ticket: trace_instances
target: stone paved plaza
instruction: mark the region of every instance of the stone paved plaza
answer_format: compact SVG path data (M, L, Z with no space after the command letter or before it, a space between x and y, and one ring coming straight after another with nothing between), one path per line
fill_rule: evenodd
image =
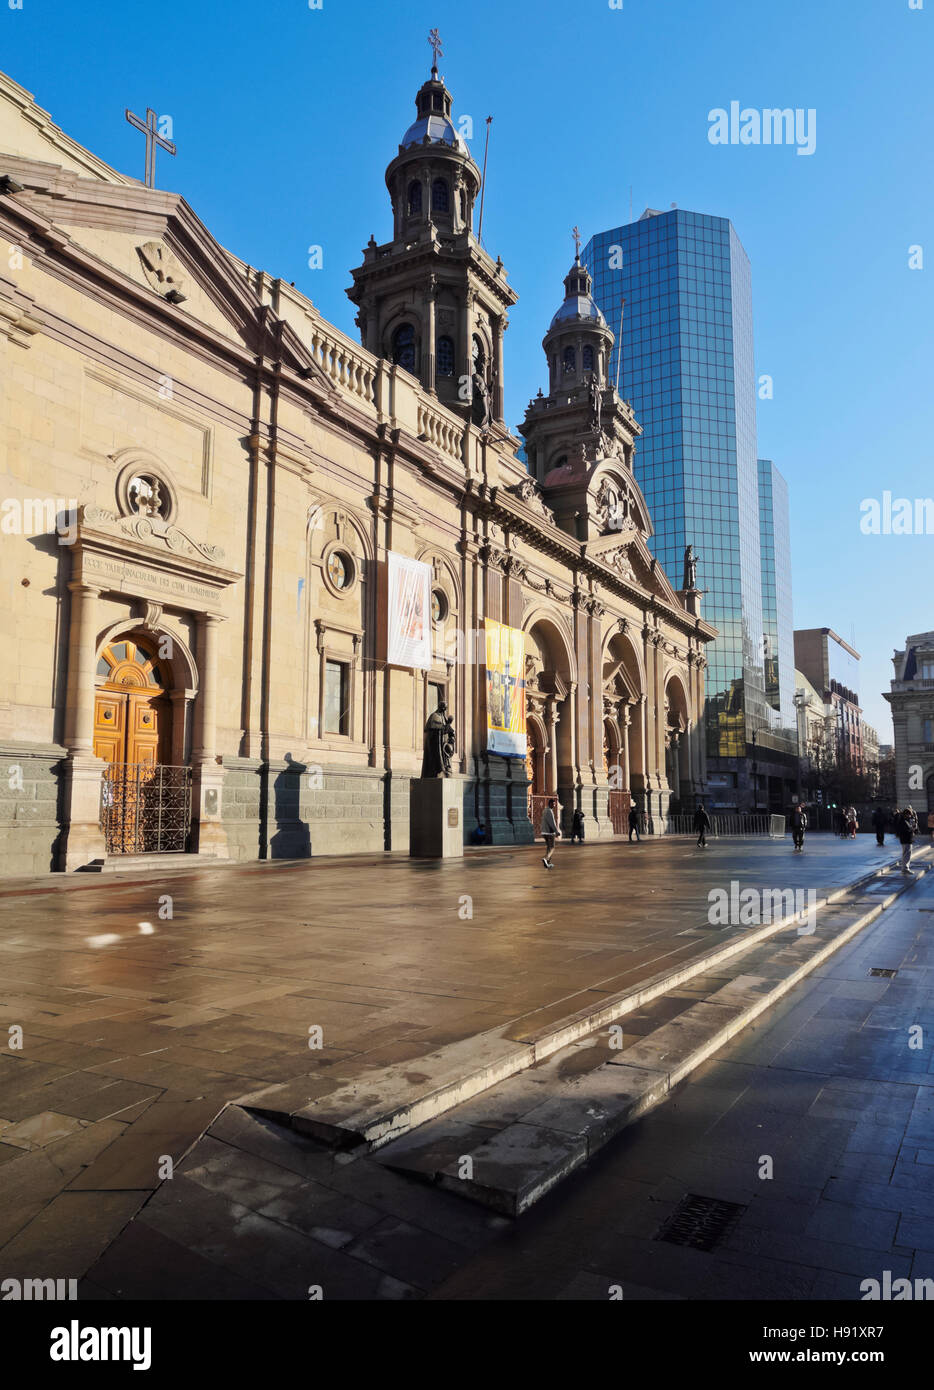
M224 1105L276 1083L292 1082L310 1096L331 1090L340 1079L407 1061L497 1027L516 1039L695 955L738 931L707 925L707 893L734 880L745 886L812 887L822 894L894 859L892 847L814 837L801 857L784 841L719 841L702 853L687 840L559 846L556 869L547 875L536 850L470 852L462 862L421 864L402 857L298 862L178 872L172 877L36 880L10 886L0 893L3 1025L24 1030L22 1044L0 1057L0 1267L8 1273L38 1266L50 1276L79 1277L145 1241L148 1253L132 1258L134 1287L91 1275L88 1292L153 1293L179 1251L178 1201L195 1193L190 1181L160 1182L160 1159L178 1160L211 1128L182 1166L204 1171L199 1200L265 1208L256 1244L277 1269L281 1240L307 1240L337 1260L324 1231L341 1247L385 1221L406 1226L388 1239L393 1250L414 1241L410 1262L381 1259L378 1235L370 1263L386 1275L355 1282L343 1249L334 1287L347 1296L378 1297L425 1293L460 1262L452 1256L434 1266L407 1225L449 1242L454 1229L493 1239L504 1222L444 1194L430 1193L434 1213L422 1214L426 1193L371 1159L346 1164L233 1108ZM194 1263L186 1290L160 1296L224 1296L202 1269L203 1250L178 1268ZM267 1297L301 1296L290 1276L259 1281ZM310 1201L300 1183L326 1171L333 1183ZM661 1014L651 1008L627 1021L627 1032L647 1031ZM272 1146L280 1186L254 1169ZM255 1159L238 1170L231 1142L239 1140ZM405 1200L383 1210L381 1195L405 1189ZM309 1029L322 1029L322 1047L309 1050ZM147 1247L169 1241L162 1255Z

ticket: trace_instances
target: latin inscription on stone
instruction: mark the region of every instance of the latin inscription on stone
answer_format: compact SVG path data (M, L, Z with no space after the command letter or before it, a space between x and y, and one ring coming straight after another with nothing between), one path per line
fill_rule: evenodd
M206 600L217 599L217 591L209 587L178 577L135 567L123 562L85 554L82 563L82 572L85 577L98 576L111 579L116 584L130 584L141 589L154 590L187 598Z

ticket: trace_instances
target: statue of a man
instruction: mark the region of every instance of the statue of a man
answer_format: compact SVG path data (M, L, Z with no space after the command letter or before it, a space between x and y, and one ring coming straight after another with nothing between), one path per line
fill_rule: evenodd
M452 761L456 745L452 718L448 715L446 703L441 699L437 708L429 717L425 725L422 778L448 777L452 775Z
M486 431L492 422L491 395L489 386L484 376L480 371L475 369L472 375L472 422Z
M697 568L698 558L694 553L692 545L689 544L686 548L684 555L684 565L683 590L696 590L697 584Z
M596 373L592 372L590 377L589 390L589 399L592 425L595 430L599 430L601 426L602 396L597 380Z

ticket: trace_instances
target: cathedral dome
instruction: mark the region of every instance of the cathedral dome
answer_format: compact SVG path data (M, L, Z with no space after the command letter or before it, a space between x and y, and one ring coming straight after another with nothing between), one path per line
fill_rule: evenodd
M418 118L406 131L400 143L402 149L406 149L413 145L421 145L427 137L430 142L445 145L463 154L470 154L466 144L458 133L449 118L440 114L432 114Z
M428 144L459 155L474 164L468 145L453 123L452 116L452 99L442 79L438 76L437 69L433 67L431 79L422 85L416 96L417 118L406 131L400 143L400 153Z
M606 319L591 295L591 280L588 272L576 257L574 265L565 280L566 295L565 299L553 317L549 330L575 322L582 322L590 326L606 327Z

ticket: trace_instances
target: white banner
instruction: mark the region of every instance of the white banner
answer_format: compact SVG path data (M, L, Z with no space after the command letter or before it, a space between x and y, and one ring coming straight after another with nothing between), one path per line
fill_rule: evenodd
M431 566L394 552L388 552L388 629L387 664L429 670L432 665L431 599Z

